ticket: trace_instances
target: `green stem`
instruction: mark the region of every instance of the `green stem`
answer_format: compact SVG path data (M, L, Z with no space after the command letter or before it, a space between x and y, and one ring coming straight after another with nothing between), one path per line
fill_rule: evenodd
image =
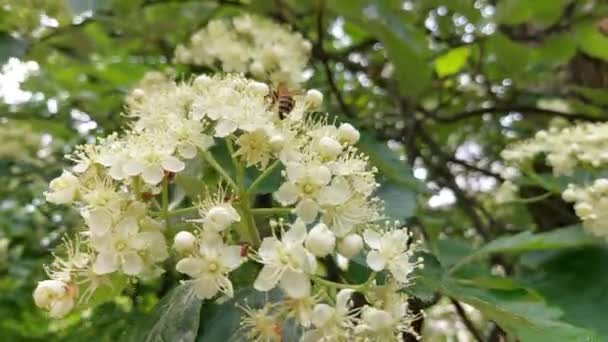
M372 272L369 277L364 283L358 284L346 284L333 282L322 278L317 276L312 276L312 280L317 283L333 288L346 289L351 289L357 291L365 290L371 283L375 279L376 273Z
M230 175L222 167L213 156L211 153L207 152L203 152L203 157L207 163L213 167L225 180L234 190L238 189L237 185Z
M249 194L253 194L255 190L271 173L280 165L280 161L278 160L273 163L262 173L257 177L249 187L247 190L248 195Z
M540 201L549 197L555 193L550 192L546 192L546 193L540 195L527 198L520 198L512 201L512 203L531 203L535 202Z
M287 207L285 208L255 208L251 209L251 213L254 215L265 215L284 214L290 214L293 210L293 208Z
M168 214L170 216L175 216L187 214L194 213L198 211L198 208L194 206L192 207L188 207L176 209L169 211Z
M251 211L250 202L250 197L245 186L245 170L242 164L238 160L235 155L233 146L229 138L225 139L226 145L236 170L236 188L239 194L240 201L239 205L245 220L243 224L246 230L246 235L248 235L248 240L251 245L255 247L260 246L261 240L256 224L255 220Z
M542 187L546 190L553 193L561 194L561 189L553 184L547 182L529 167L527 167L522 170L528 177L535 181Z
M168 230L170 227L169 212L168 207L169 199L168 178L169 177L164 177L162 181L162 212L165 222L165 228Z

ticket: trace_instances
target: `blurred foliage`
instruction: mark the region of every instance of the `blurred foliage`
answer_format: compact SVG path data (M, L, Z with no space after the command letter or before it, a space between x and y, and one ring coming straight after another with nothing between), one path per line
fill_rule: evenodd
M33 305L31 293L50 258L49 250L80 223L76 213L46 203L42 196L47 184L65 166L62 156L78 144L120 128L126 122L121 114L125 93L148 71L160 71L181 80L201 71L171 63L174 48L211 19L251 11L289 24L314 43L309 88L318 88L326 94L326 109L339 117L347 117L364 131L361 147L381 170L381 194L392 218L404 220L425 238L430 254L425 256L427 263L410 292L423 302L412 306L416 311L435 304L432 298L440 295L474 306L485 318L475 328L484 341L607 341L608 332L603 321L608 303L605 248L579 230L572 208L555 195L535 202L496 204L492 193L504 170L498 153L510 142L525 138L558 119L568 121L605 121L608 117L608 30L602 29L608 19L608 2L597 0L422 0L418 1L364 0L248 0L189 1L171 0L1 0L0 7L0 121L0 238L9 244L0 251L0 339L9 341L58 340L76 341L165 340L191 341L236 330L232 317L235 309L212 303L203 304L198 323L198 306L173 272L150 284L129 284L121 297L94 309L72 315L62 321L51 321ZM30 60L37 65L24 83L15 82L17 68ZM200 191L200 184L185 172L175 181L187 191ZM544 192L534 180L521 186L521 197L534 197ZM164 309L169 301L183 301L187 305ZM139 337L126 333L135 325ZM158 335L146 335L152 328ZM539 165L538 173L548 173Z

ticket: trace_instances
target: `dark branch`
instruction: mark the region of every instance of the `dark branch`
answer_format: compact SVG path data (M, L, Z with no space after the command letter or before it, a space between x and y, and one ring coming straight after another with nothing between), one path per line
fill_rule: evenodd
M451 303L453 304L455 308L457 313L463 322L466 327L477 342L484 342L483 338L481 334L470 320L467 315L462 306L459 302L452 298L450 298Z
M600 118L583 114L571 113L573 114L553 110L543 109L531 106L513 106L511 107L499 107L481 108L463 112L449 116L445 115L432 114L431 117L440 122L454 122L483 115L487 113L499 113L518 112L524 115L538 115L562 117L571 120L581 120L593 122L600 122L605 121L608 117L604 118Z

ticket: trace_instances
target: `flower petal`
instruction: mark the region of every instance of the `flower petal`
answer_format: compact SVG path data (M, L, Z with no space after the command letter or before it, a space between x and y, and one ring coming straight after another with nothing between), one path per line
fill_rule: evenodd
M226 246L222 248L220 253L220 257L224 266L231 270L237 268L243 262L243 258L241 256L241 246Z
M104 209L96 209L89 212L87 220L87 224L90 229L92 234L98 236L105 235L110 230L112 223L112 216L108 210Z
M127 175L130 176L134 176L138 175L143 171L144 167L144 165L139 162L135 160L128 160L122 167L123 172Z
M167 156L161 161L161 165L164 170L175 173L182 171L185 167L185 163L173 156Z
M100 253L93 264L92 269L95 274L101 275L111 273L118 269L118 261L114 253Z
M160 183L164 176L164 174L163 169L159 166L149 166L144 169L142 173L142 177L145 182L152 185L156 185L156 184Z
M295 299L304 298L310 295L311 289L311 283L309 277L303 273L286 270L281 278L279 285L284 292L290 297Z
M122 269L126 275L136 275L142 272L144 268L144 263L142 259L137 253L134 252L130 253L124 253L122 261Z
M377 232L373 230L369 229L368 229L364 231L363 236L364 240L369 247L373 249L380 249L381 247L381 235Z
M259 291L268 291L273 288L274 288L281 278L283 273L284 269L271 265L265 265L260 272L254 283L254 288Z
M298 198L299 192L296 186L291 183L285 182L287 183L283 183L275 193L275 199L284 206L292 204L296 202Z
M311 223L315 220L317 216L319 211L319 207L317 203L313 200L310 199L306 199L299 202L295 209L296 214L306 223Z
M384 269L386 265L386 261L381 255L378 251L370 251L367 256L367 263L370 268L375 271L380 271Z
M180 260L176 265L176 270L181 273L187 274L191 277L196 278L202 271L205 265L203 260L199 258L188 257Z

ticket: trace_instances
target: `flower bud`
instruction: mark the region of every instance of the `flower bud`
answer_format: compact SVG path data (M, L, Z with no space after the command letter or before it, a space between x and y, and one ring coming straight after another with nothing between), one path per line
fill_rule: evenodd
M359 131L350 124L348 123L344 123L339 126L337 135L340 142L350 145L357 143L360 137L360 135Z
M306 239L305 244L306 248L313 254L318 257L323 257L329 254L333 251L335 247L336 239L334 233L330 231L326 225L322 223L319 223L310 231Z
M135 88L131 93L132 98L136 100L140 100L145 96L145 92L143 89L139 88Z
M334 158L338 156L342 151L343 147L339 142L334 139L330 137L322 137L319 141L319 152L325 157L330 158Z
M56 204L69 204L73 202L77 195L79 187L79 182L78 178L68 171L64 171L62 175L52 180L49 185L50 191L45 193L46 201Z
M205 222L203 226L206 229L210 229L214 231L219 232L225 229L234 222L240 221L240 217L238 213L232 206L228 205L219 205L209 209L205 216Z
M275 135L270 136L269 143L273 151L278 151L282 149L284 147L286 139L285 138L282 134L275 134Z
M593 187L596 188L594 189L601 193L605 193L608 192L608 179L602 178L595 180Z
M359 252L363 247L363 240L360 235L352 233L348 235L341 240L338 244L338 252L345 257L350 259L354 256L359 253Z
M249 83L248 87L251 91L257 95L261 96L265 96L268 95L269 91L269 87L265 83L259 82L254 82L256 81Z
M205 88L211 83L211 79L209 76L205 75L198 75L194 80L193 84L196 88L200 89Z
M577 215L583 219L588 219L595 215L594 214L593 207L589 204L585 202L579 202L581 203L577 203L574 207L575 210Z
M187 231L180 231L175 235L174 240L174 247L178 252L183 253L193 250L195 246L196 241L196 237L191 233Z
M311 90L308 90L305 97L306 101L312 109L315 109L320 107L323 101L323 95L319 90L313 89L309 89Z
M61 318L71 311L74 306L75 289L71 288L69 285L62 281L56 280L46 280L38 283L38 285L34 291L33 296L36 305L49 311L50 316L54 318Z
M250 69L251 73L256 76L263 76L265 72L265 69L263 64L259 61L256 61L251 64Z

